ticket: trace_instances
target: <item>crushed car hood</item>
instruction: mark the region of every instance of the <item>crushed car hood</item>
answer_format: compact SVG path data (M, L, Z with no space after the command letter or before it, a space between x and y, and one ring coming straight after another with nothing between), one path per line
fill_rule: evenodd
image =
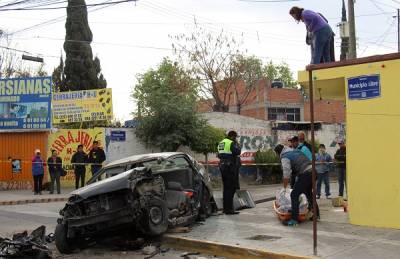
M119 190L129 188L129 179L133 171L133 169L101 181L90 184L82 188L76 190L71 193L71 196L77 195L82 198L84 199L97 195L105 193L107 193Z

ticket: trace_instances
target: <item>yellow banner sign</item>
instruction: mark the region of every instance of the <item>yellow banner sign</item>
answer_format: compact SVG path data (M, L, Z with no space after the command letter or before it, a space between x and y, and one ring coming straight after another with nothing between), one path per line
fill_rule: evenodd
M113 115L112 106L112 91L109 87L105 89L89 90L54 93L53 92L52 105L53 124L58 124L75 122L94 121L112 120Z
M105 142L105 133L103 128L95 128L93 129L63 129L49 135L48 144L48 154L50 155L52 150L56 150L58 154L62 159L63 167L67 172L66 176L61 178L61 185L64 187L71 187L75 186L75 177L73 167L71 161L72 156L76 151L79 144L82 144L84 148L84 151L87 155L92 147L93 141L97 140L102 147ZM90 165L86 166L86 182L91 176Z

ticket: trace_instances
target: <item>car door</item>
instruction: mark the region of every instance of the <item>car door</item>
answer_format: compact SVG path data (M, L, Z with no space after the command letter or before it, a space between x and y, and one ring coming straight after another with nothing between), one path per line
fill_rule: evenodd
M187 169L187 173L189 174L190 184L191 184L191 188L194 192L194 196L196 200L199 200L199 196L201 195L202 185L201 177L195 168L190 161L191 160L184 155L178 155L168 159L170 160L174 163L174 167L182 169ZM184 185L184 183L181 184Z

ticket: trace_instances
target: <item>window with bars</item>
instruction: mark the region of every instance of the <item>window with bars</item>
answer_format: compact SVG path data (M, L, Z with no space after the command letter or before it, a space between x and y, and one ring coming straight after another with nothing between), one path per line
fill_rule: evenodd
M292 121L300 121L300 108L294 108L270 107L272 108L268 108L268 120L273 120Z

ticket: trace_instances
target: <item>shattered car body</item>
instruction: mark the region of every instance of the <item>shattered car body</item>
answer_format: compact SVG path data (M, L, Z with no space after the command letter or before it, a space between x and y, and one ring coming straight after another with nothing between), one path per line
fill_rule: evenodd
M32 233L28 235L27 231L13 235L12 239L4 238L0 238L0 258L39 258L44 259L51 258L51 252L46 243L45 230L45 226L40 226L40 227L31 232Z
M90 179L87 186L77 190L72 193L66 205L60 212L61 217L56 228L56 246L63 254L72 252L78 240L116 232L128 230L150 236L160 235L167 231L168 227L189 225L197 219L207 217L217 209L215 204L208 175L194 159L183 153L157 153L130 157L111 163L106 166Z

